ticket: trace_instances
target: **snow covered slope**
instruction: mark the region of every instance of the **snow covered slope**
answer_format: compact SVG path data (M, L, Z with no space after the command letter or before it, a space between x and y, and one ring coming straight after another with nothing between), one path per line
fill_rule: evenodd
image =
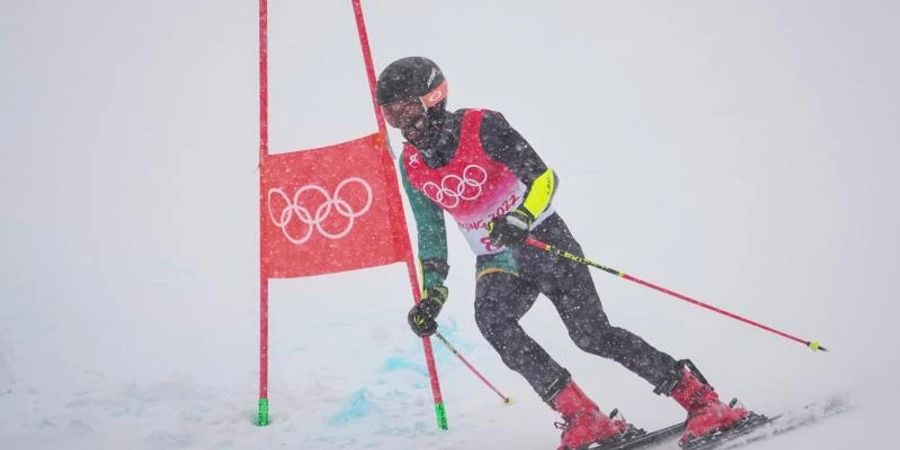
M407 329L408 288L402 266L271 283L271 427L253 427L257 391L257 11L255 2L213 0L137 2L82 1L0 3L0 112L0 449L553 449L558 441L554 415L482 340L472 318L473 260L458 233L451 229L450 300L439 322L445 335L514 403L505 406L442 346L435 345L451 430L436 431L420 342ZM900 412L896 278L900 273L899 149L900 9L893 1L625 2L432 2L401 0L364 3L377 67L399 57L421 53L440 63L450 82L450 107L487 107L502 111L562 177L556 205L594 260L822 343L833 351L824 355L599 272L594 276L611 319L679 358L691 357L723 394L763 413L789 412L796 421L838 408L841 413L753 445L754 450L896 448L892 432ZM281 152L349 140L375 129L349 1L271 1L271 150ZM653 395L649 385L613 363L582 353L571 343L548 301L539 301L522 322L606 410L617 407L636 424L652 429L684 418L673 401Z

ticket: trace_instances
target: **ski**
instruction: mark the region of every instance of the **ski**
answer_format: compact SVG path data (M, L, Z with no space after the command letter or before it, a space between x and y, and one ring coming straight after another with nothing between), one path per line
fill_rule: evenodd
M755 423L749 424L741 430L737 430L733 433L724 432L730 436L710 441L703 445L684 447L688 450L735 449L762 440L778 436L842 413L849 411L851 407L847 399L840 395L835 395L818 402L806 405L801 409L782 413L770 418L757 414L750 413L757 416Z
M586 450L621 450L636 449L656 444L679 434L683 431L685 424L682 422L667 427L650 432L635 428L616 438L612 441L587 447Z
M781 415L770 417L752 412L746 418L725 429L709 435L687 441L681 446L685 450L710 450L745 436L778 419Z

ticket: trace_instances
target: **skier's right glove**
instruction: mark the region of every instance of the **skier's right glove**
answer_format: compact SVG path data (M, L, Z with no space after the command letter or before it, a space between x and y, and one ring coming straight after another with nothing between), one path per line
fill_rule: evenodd
M513 245L519 245L526 240L529 234L531 226L535 219L533 215L524 207L520 207L512 211L489 222L487 228L491 242L497 247Z
M437 286L426 289L422 299L410 309L408 316L408 322L413 332L420 337L426 337L435 333L437 329L436 319L441 310L448 295L448 289L443 286Z

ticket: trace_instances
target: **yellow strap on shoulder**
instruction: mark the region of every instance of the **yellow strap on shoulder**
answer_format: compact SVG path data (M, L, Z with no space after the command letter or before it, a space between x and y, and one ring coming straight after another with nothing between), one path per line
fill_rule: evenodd
M535 179L529 188L527 195L523 203L524 208L535 218L548 208L551 200L555 191L556 177L552 170L548 168L547 170Z

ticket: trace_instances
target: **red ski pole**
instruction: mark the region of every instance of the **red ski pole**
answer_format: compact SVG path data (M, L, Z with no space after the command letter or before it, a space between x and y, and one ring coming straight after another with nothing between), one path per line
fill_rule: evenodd
M450 351L454 354L483 382L499 396L503 399L504 403L510 403L510 398L504 395L497 389L476 369L463 357L455 347L451 345L447 339L439 332L435 332L435 336L445 344Z
M732 318L794 341L803 344L814 351L829 351L817 341L811 341L802 339L724 310L654 284L614 269L604 266L580 256L571 253L535 239L530 237L526 239L527 244L545 251L570 260L574 262L597 268L609 273L667 294L682 300Z

